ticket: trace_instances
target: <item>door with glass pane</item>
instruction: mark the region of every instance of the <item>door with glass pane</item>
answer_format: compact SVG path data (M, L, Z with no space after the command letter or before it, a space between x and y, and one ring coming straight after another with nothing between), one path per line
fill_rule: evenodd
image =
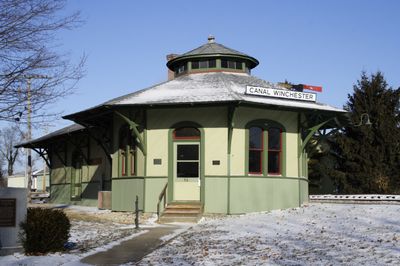
M198 201L200 200L200 171L201 167L200 156L200 142L180 142L174 144L174 200L189 201L193 200Z

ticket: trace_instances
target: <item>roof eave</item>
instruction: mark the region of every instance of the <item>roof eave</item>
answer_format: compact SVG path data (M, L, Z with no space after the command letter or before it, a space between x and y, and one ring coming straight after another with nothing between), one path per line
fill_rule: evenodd
M173 65L174 65L182 61L198 58L218 58L225 57L238 58L243 59L251 63L250 68L252 68L256 67L259 63L259 61L255 58L250 56L244 55L233 54L223 53L209 53L211 54L191 55L187 55L179 56L175 58L168 61L166 65L171 70L173 70Z
M133 106L138 107L161 107L166 106L164 107L178 106L185 107L183 106L208 105L218 105L226 103L227 104L231 103L238 104L242 105L243 104L255 106L260 106L269 107L274 110L279 109L279 110L296 111L305 111L316 112L318 111L326 113L342 113L344 114L349 113L345 110L340 109L332 110L316 109L312 108L293 106L294 107L288 106L277 105L273 104L261 103L245 100L228 100L224 101L214 101L192 102L158 102L142 104L137 104L133 103L127 104L119 104L110 106L110 108L121 107Z
M38 148L46 146L44 145L40 145L46 143L50 140L53 140L61 137L66 135L75 134L75 133L83 131L87 129L81 126L82 125L77 125L78 127L74 129L69 128L72 126L69 126L56 131L43 136L29 141L25 141L17 144L13 147L18 148L22 148L20 147L27 148ZM62 131L58 134L56 132L58 131ZM63 130L65 131L63 133L62 129Z

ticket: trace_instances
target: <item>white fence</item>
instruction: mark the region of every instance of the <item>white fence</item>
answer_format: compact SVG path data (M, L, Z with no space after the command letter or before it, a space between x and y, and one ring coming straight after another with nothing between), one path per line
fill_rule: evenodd
M368 194L346 195L337 195L327 194L325 195L310 195L309 198L312 201L320 201L318 202L327 201L338 201L343 202L350 201L354 202L355 201L377 201L375 202L385 201L396 202L400 202L400 195L390 195L372 194Z

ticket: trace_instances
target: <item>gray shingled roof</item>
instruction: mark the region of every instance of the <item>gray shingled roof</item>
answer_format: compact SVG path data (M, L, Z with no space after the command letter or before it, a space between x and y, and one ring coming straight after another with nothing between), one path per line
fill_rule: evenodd
M41 137L34 139L34 140L22 142L14 146L17 148L30 146L34 146L36 144L41 142L55 137L64 135L79 131L84 129L86 128L81 125L77 124L73 124L68 126L50 133Z
M173 65L177 62L179 62L188 58L208 56L212 57L229 56L240 57L245 58L251 63L250 68L256 67L259 63L257 59L244 53L238 51L227 47L214 41L214 38L209 38L209 42L201 46L183 54L176 57L167 62L167 65L171 70Z
M294 108L340 112L345 112L344 110L324 104L313 102L308 102L249 95L245 94L246 86L255 86L271 88L281 88L274 84L247 74L241 73L217 72L192 74L179 77L174 79L131 94L116 98L102 104L107 106L130 105L154 105L177 104L213 103L224 102L241 102L262 104L272 106L281 107Z
M201 46L183 54L181 56L203 55L217 54L238 55L249 57L251 57L248 55L243 53L227 47L223 45L218 43L213 42L211 43L207 43Z
M277 108L315 110L334 112L345 113L345 110L317 102L309 102L257 96L245 94L246 86L252 86L283 89L275 84L244 73L218 72L211 72L207 73L202 73L186 75L153 86L133 93L116 98L94 107L65 117L72 120L76 114L84 114L98 108L103 108L107 106L146 106L192 104L197 104L239 102L244 103L264 105L270 108ZM78 124L74 124L29 142L20 143L15 147L22 147L28 144L34 145L48 139L84 129L84 127Z

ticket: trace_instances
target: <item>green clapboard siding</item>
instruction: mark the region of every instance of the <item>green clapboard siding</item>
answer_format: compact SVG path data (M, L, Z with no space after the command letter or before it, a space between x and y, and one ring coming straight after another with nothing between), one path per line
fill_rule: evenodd
M98 189L98 183L82 183L82 196L80 200L71 200L70 195L71 197L71 188L70 184L60 184L51 186L51 193L50 202L54 204L63 204L76 205L91 206L95 207L98 203L98 197L97 193Z
M300 179L300 202L301 204L308 203L309 199L309 193L308 188L309 190L309 185L306 179Z
M145 206L144 211L147 212L156 212L157 210L157 204L159 196L162 190L167 182L167 177L151 177L145 179ZM163 206L161 203L161 211Z
M70 188L70 184L56 184L58 185L52 184L51 189L51 191L50 202L56 204L62 204L60 203L66 204L70 202L70 193L71 195Z
M227 208L228 204L227 205L228 193L228 179L225 177L219 178L221 177L214 177L210 178L205 178L205 198L204 213L222 213L226 214L228 212Z
M83 205L98 206L98 199L99 183L97 182L93 182L95 183L82 183L82 188L81 201L86 202L88 203Z
M144 180L136 178L134 179L119 179L112 179L112 210L117 211L134 211L134 203L137 195L139 198L139 208L143 210L143 202Z
M250 212L266 211L276 209L281 209L299 206L299 183L298 179L288 179L266 178L257 178L247 177L245 178L231 178L230 185L230 213L235 214Z

